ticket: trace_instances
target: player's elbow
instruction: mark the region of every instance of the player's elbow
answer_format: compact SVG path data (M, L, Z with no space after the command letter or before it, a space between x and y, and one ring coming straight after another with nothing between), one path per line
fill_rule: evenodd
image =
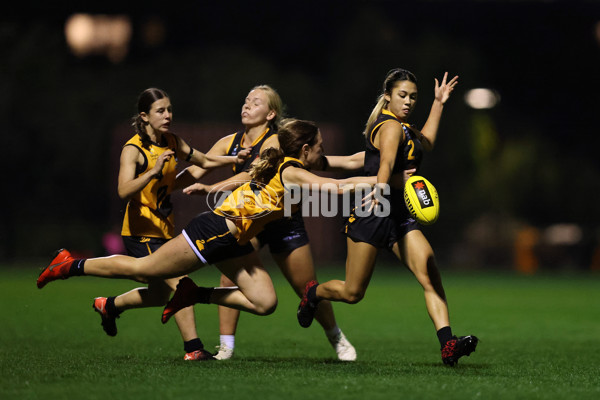
M184 169L177 175L177 179L183 179L196 180L202 177L202 168L195 165L193 165Z
M118 195L120 199L124 201L128 201L130 199L131 195L132 194L120 188L118 190Z

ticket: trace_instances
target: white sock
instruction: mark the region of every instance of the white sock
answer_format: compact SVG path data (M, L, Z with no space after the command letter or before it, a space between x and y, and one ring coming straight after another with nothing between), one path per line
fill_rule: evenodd
M220 341L221 345L224 345L232 349L234 349L235 343L235 335L220 335Z
M328 330L325 331L327 337L330 338L335 338L340 332L341 334L341 330L337 325L332 328Z

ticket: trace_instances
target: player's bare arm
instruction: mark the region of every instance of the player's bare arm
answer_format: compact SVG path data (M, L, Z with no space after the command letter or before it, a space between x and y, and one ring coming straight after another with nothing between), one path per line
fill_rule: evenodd
M158 157L156 164L153 168L136 177L136 168L143 163L143 157L139 150L133 146L125 146L122 151L120 161L120 166L118 180L118 194L121 199L126 200L143 189L151 180L161 173L164 163L174 156L174 152L170 150L166 151Z
M326 190L330 187L337 186L339 194L346 190L353 190L358 185L372 185L376 183L376 177L373 176L369 177L360 176L341 179L335 179L316 175L302 168L292 167L288 167L282 171L282 180L285 185L295 185L300 186L305 185L309 185L309 188L315 188Z
M397 153L400 144L404 139L404 132L401 124L395 121L390 121L383 124L375 138L374 143L376 147L380 150L381 157L379 170L377 176L377 184L388 184L390 180L395 163Z
M328 171L354 171L363 168L364 164L365 152L361 151L351 155L345 156L325 156L327 165L325 169Z

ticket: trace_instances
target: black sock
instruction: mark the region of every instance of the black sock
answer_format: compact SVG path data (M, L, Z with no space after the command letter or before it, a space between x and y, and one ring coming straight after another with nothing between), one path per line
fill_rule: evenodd
M437 335L441 346L443 348L447 342L453 338L452 331L450 326L446 326L437 331Z
M193 352L195 351L204 349L204 348L203 344L199 338L196 338L191 340L187 341L184 342L184 351L187 353Z
M215 288L213 287L198 287L197 289L195 302L197 303L206 304L210 304L210 298Z
M112 296L107 298L106 306L106 310L109 315L113 317L119 317L120 313L115 305L115 300L116 296Z
M318 284L309 288L308 292L307 293L307 300L311 303L316 306L321 299L317 297L316 292L318 285Z
M84 270L84 264L86 260L87 259L75 259L72 263L70 268L69 271L69 276L81 276L85 275Z

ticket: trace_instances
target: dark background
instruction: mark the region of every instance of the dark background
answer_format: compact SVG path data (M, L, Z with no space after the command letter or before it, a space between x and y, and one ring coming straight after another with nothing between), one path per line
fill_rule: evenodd
M0 261L12 263L45 257L62 245L90 255L103 255L102 236L120 224L120 204L115 193L119 142L113 138L134 113L137 95L147 87L160 87L170 94L175 113L173 129L200 150L207 151L215 140L189 127L209 127L223 137L239 124L239 111L247 91L256 84L268 83L279 90L290 116L314 120L343 136L326 149L329 154L349 154L363 149L362 130L389 69L401 66L417 74L420 100L410 122L422 127L433 98L434 77L441 79L445 70L460 76L459 85L445 108L435 150L425 158L422 172L438 189L443 207L439 222L425 229L441 262L449 266L475 268L512 266L521 232L534 232L533 253L542 268L595 268L594 252L599 241L600 167L597 154L600 81L599 3L590 1L474 1L218 2L145 2L118 5L35 5L27 12L8 12L0 16L0 116L2 123L3 216L0 243ZM126 58L116 64L100 54L79 58L71 53L63 35L66 19L75 12L128 15L134 29ZM493 88L502 96L498 106L489 110L472 110L463 100L466 90L479 87ZM582 233L578 240L555 241L547 232L561 223ZM149 44L142 34L150 22L160 23L165 33L160 43ZM328 260L327 254L317 254L317 259ZM337 258L343 248L330 253Z

